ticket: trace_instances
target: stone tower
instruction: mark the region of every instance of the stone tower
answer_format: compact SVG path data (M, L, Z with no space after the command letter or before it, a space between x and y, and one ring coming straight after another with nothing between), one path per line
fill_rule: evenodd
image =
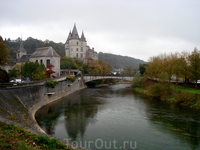
M76 26L76 25L75 23L72 31L72 32L70 31L67 39L65 45L65 52L66 56L73 58L75 57L80 58L84 61L85 55L87 51L90 52L90 49L88 45L87 47L87 42L85 36L84 37L84 32L82 31L81 37L79 37L78 32ZM93 53L96 55L97 55L97 53ZM97 58L98 60L98 57L94 57Z
M66 56L71 57L75 57L83 59L85 58L85 54L87 50L87 46L86 39L83 33L83 31L80 39L78 33L76 26L76 25L75 23L72 31L71 33L71 30L68 36L67 40L65 44L65 52Z
M16 54L16 58L17 60L21 58L22 56L27 54L27 53L23 46L23 42L21 38L20 44L20 48L17 50Z

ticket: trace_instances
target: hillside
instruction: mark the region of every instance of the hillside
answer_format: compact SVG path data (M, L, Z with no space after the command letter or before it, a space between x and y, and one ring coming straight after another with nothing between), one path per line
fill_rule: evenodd
M134 68L139 68L139 64L142 63L146 63L142 60L126 56L117 55L108 53L103 53L101 52L98 54L99 58L99 59L103 60L108 63L111 67L116 69L125 67L129 67L131 66ZM61 57L65 55L64 44L62 43L56 43L52 41L45 40L45 41L40 40L30 37L23 41L23 43L24 47L27 52L27 54L32 54L36 49L37 48L47 46L52 46L55 50ZM16 57L16 51L19 49L20 45L20 38L19 38L15 40L9 40L11 39L6 40L6 44L8 49L9 54L15 59Z
M147 63L145 61L138 59L126 56L117 55L108 53L103 53L101 52L98 54L99 58L99 59L103 60L108 63L111 67L116 69L125 67L129 67L132 66L134 68L139 68L139 64Z
M37 48L47 46L52 46L54 49L61 57L64 56L65 52L64 51L64 44L62 43L54 43L56 42L46 40L44 41L32 38L33 37L30 37L28 38L24 41L23 42L24 49L27 51L27 54L32 54ZM8 49L8 51L11 56L11 57L15 59L16 57L16 51L19 49L20 45L20 38L17 39L12 41L10 40L6 40L6 44Z

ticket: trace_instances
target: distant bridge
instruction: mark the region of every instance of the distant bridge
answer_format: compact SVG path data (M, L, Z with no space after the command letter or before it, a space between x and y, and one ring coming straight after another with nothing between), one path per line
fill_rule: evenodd
M105 74L83 74L83 78L85 83L90 81L102 79L116 79L128 81L132 81L133 80L133 76L129 75L119 75Z

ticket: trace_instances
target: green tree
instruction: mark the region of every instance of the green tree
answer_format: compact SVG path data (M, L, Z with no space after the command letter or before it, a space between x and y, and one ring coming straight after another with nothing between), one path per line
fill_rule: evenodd
M139 64L139 70L141 75L143 76L146 70L146 68L144 68L148 65L145 63L141 64Z
M132 87L142 87L142 82L143 78L141 77L139 72L137 73L136 73L132 81Z
M0 83L8 83L9 81L9 77L8 73L4 70L0 68Z
M191 79L193 79L196 83L195 87L197 88L197 80L200 79L200 58L199 54L200 56L200 51L198 51L196 47L195 47L192 53L189 57L188 59L190 63L189 68L189 69L191 73Z
M10 56L8 52L6 44L4 42L2 37L0 35L0 65L5 65L9 62L9 58Z
M46 73L46 69L44 65L45 64L40 64L36 62L27 62L22 66L22 70L21 72L23 77L25 78L29 77L31 81L41 80L46 78L45 73Z
M130 67L124 68L124 72L123 70L122 74L129 75L134 75L136 71L132 66L128 66Z

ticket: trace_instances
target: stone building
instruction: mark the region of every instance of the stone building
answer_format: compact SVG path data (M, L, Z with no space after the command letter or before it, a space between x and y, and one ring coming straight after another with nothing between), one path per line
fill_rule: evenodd
M94 51L94 48L91 49L87 44L87 42L83 32L82 31L81 37L79 37L78 32L76 26L75 24L73 29L71 33L71 30L66 41L65 46L65 55L72 58L76 57L78 58L82 58L80 59L84 60L86 56L86 52L88 52L88 53L92 59L96 60L98 59L98 55L97 52Z
M33 54L27 54L27 53L23 46L23 42L21 40L20 47L17 51L16 56L17 60L16 61L16 65L21 65L27 62L34 62L43 63L45 66L46 67L50 64L52 64L54 66L53 71L57 72L53 74L53 75L57 77L60 76L60 57L55 50L51 47L45 47L37 48Z
M29 61L32 62L37 62L41 64L42 62L45 66L46 67L50 64L52 64L54 66L53 71L57 72L56 73L52 74L57 77L60 76L60 57L52 47L44 47L40 48L37 48L35 52L29 57Z

